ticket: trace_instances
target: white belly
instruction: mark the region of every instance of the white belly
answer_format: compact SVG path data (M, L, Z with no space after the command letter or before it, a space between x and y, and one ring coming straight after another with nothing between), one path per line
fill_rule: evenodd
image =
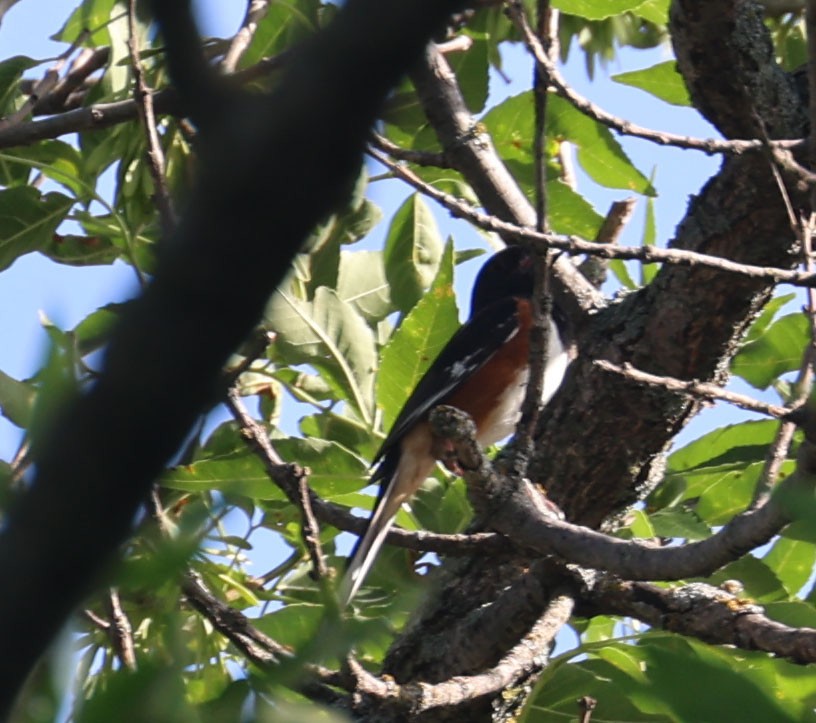
M509 390L491 412L488 422L482 425L483 432L477 435L477 440L484 446L491 445L512 434L521 416L521 410L529 375L528 369L524 368L517 376ZM541 400L542 405L546 404L556 392L562 381L569 362L569 356L562 343L555 324L551 320L548 338L547 361L545 366Z

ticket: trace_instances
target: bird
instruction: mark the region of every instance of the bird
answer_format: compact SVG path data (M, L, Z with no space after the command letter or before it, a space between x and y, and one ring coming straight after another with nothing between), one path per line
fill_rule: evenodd
M365 532L358 540L352 552L337 594L342 608L349 605L364 581L402 504L416 492L435 467L440 440L434 438L428 419L432 409L441 404L453 406L469 414L475 423L477 440L484 448L512 434L518 421L529 375L529 333L533 324L532 302L536 256L527 248L513 244L494 254L479 271L472 292L470 317L451 338L420 380L402 408L373 461L372 484L380 483L379 496ZM548 344L541 402L545 405L560 386L570 360L566 320L555 306L549 320Z

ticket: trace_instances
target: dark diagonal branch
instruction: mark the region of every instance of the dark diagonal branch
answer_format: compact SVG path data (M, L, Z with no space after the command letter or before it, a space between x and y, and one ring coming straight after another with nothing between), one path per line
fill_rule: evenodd
M283 279L294 256L315 225L346 200L355 184L369 132L388 92L419 57L428 38L460 4L453 0L348 0L327 27L299 49L271 95L232 94L228 105L212 116L213 87L186 2L152 3L167 49L171 74L186 110L209 129L201 135L199 180L173 237L165 241L152 282L123 315L107 350L103 369L94 385L56 414L33 450L35 474L8 510L0 535L0 579L15 582L0 597L0 647L16 651L0 661L0 717L4 715L29 670L126 536L152 482L185 439L199 415L217 399L221 371L230 355L254 329L271 292ZM81 499L80 521L65 510L76 510ZM270 243L270 219L275 221L274 243Z

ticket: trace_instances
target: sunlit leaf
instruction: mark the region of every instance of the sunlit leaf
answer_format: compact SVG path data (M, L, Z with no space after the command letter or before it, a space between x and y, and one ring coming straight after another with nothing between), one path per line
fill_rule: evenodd
M36 391L31 383L17 380L0 370L0 413L18 427L26 428L29 423L36 395Z
M678 106L690 106L691 103L685 83L677 68L676 60L663 62L645 69L617 74L612 76L613 81L641 89L671 104Z
M626 11L632 11L637 9L639 5L643 4L643 0L552 0L552 6L564 12L593 20L600 20L620 14Z
M427 289L437 272L442 251L442 240L430 209L419 194L412 194L393 216L385 244L384 260L386 277L390 285L391 299L395 306L403 312L409 311Z
M373 384L377 361L373 333L353 306L339 298L333 289L319 287L312 302L301 301L280 290L272 297L265 314L267 327L276 334L276 351L288 364L308 363L319 369L337 394L351 402L367 424L371 419L373 404Z
M452 244L447 244L438 273L426 295L417 303L392 336L382 353L382 359L377 380L377 401L384 413L384 427L390 427L403 405L408 395L458 327L458 314L453 286L453 261Z
M731 371L758 389L765 389L775 382L781 375L801 367L803 350L809 342L810 326L808 319L804 314L791 314L782 317L765 329L763 333L744 345L731 364Z

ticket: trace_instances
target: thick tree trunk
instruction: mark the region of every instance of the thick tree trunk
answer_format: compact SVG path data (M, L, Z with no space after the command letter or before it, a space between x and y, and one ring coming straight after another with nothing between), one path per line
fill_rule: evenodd
M647 288L617 300L584 320L579 339L580 355L541 424L529 475L565 513L568 520L598 528L660 482L666 448L699 407L687 397L642 386L598 369L592 360L604 359L679 378L723 381L742 334L773 292L773 284L698 266L685 267L666 265ZM400 681L436 681L489 668L497 662L543 612L554 588L562 583L553 566L516 557L448 560L437 574L435 591L388 654L384 671ZM760 138L760 123L770 138L801 138L807 133L805 108L791 80L775 63L768 34L755 3L738 0L682 0L673 6L672 27L675 51L696 106L729 138ZM691 203L671 245L752 264L791 267L797 262L797 245L766 155L759 152L728 159ZM506 699L481 699L466 710L432 712L421 719L430 721L503 719L507 714ZM806 205L804 195L789 183L795 207ZM444 144L446 134L434 123ZM514 219L511 209L503 217Z

